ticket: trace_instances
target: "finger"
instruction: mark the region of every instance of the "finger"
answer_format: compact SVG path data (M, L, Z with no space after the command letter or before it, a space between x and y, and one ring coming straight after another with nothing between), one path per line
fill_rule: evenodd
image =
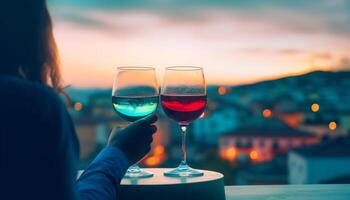
M156 114L152 114L154 115L151 115L142 119L144 122L151 124L155 123L158 119L157 115Z
M140 149L139 159L138 163L139 162L144 159L151 150L151 146L149 145L147 146L145 146Z
M153 137L149 137L145 139L146 144L150 145L153 141Z
M147 117L140 119L131 124L130 126L134 128L140 128L138 127L143 126L147 124L147 125L150 124L151 124L157 121L158 117L154 114L155 115L151 115Z
M148 131L147 134L145 134L142 136L138 138L140 139L138 143L140 144L138 145L147 145L153 142L153 136L151 133L150 135Z
M149 127L152 134L156 133L157 129L157 126L153 125L152 125Z
M156 133L157 129L158 128L154 125L149 125L151 126L147 126L143 129L142 134L144 137L152 137L153 134Z

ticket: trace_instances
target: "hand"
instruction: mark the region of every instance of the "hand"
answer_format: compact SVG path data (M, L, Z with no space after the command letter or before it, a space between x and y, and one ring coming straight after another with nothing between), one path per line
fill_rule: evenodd
M108 141L108 146L113 146L118 148L125 154L128 159L130 164L134 164L140 160L149 152L151 148L151 144L153 140L153 134L157 131L157 127L152 124L157 121L158 117L155 115L153 115L136 121L127 127L117 132L116 129L113 129Z

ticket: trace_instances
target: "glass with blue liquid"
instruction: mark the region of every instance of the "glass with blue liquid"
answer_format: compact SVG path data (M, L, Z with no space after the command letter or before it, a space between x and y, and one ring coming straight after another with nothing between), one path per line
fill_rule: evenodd
M159 99L159 90L157 81L156 76L155 69L151 67L118 67L113 85L112 96L112 103L115 110L118 115L125 120L129 122L133 122L137 120L148 116L152 114L156 111L158 105ZM143 178L152 177L154 173L141 169L137 164L133 164L127 171L124 177L127 178Z

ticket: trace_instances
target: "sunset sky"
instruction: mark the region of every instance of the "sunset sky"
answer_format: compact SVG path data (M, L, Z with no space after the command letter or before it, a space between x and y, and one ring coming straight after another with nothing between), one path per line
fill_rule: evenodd
M153 66L157 68L160 83L166 66L179 65L192 65L204 67L207 81L212 84L235 84L246 83L314 70L329 70L350 69L350 0L320 0L314 1L302 0L217 0L213 1L205 0L133 0L129 1L121 0L74 0L56 0L51 2L50 7L54 20L55 34L60 51L63 76L65 83L78 87L111 87L115 66Z

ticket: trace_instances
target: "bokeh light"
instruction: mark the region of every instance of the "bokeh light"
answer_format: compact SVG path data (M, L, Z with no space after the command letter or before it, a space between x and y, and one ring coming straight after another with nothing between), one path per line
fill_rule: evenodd
M257 160L258 158L258 152L255 150L254 150L250 152L249 156L251 160Z
M223 95L227 94L227 88L223 86L220 86L218 89L218 94Z
M160 164L161 163L161 159L160 157L155 155L156 156L151 156L147 158L146 159L144 163L148 166L156 166Z
M235 148L233 147L229 147L226 151L226 158L231 161L232 161L236 158L237 152Z
M311 105L311 108L312 112L318 112L320 108L319 104L315 103Z
M81 111L83 107L82 103L78 102L77 101L74 105L74 110L79 111Z
M157 145L154 149L154 155L163 155L165 153L165 149L163 145Z
M333 121L331 121L328 126L330 130L336 130L337 128L337 123Z
M268 118L272 117L272 111L269 109L264 109L262 113L263 117Z

